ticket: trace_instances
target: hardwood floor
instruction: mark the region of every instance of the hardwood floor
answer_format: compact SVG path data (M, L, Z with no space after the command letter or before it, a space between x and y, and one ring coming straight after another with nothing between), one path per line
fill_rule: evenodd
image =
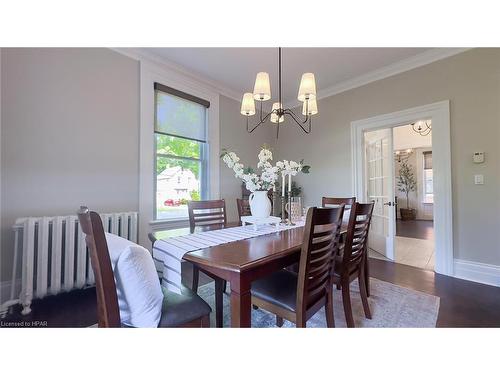
M434 273L434 272L409 266L370 258L371 276L397 285L441 297L437 326L442 327L500 327L500 288L459 279Z
M427 220L416 220L408 221L396 220L396 236L414 238L426 240L434 240L434 232L433 221Z
M481 284L436 274L432 272L405 265L370 258L371 276L397 285L441 297L437 327L500 327L500 288ZM15 311L0 322L0 327L19 326L77 327L87 327L97 322L95 287L84 290L76 291L33 301L32 313L25 317L21 315L19 306L15 306ZM191 285L191 266L188 262L183 267L183 282L187 285ZM200 273L200 285L210 282L210 278Z

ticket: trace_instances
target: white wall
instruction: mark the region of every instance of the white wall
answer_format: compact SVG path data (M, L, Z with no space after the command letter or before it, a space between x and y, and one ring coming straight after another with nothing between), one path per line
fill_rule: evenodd
M139 96L138 63L108 49L2 49L2 73L1 98L2 102L1 191L2 210L1 281L10 278L13 240L11 227L17 217L67 214L74 214L82 203L97 211L112 212L138 209L138 136Z
M450 99L452 164L454 251L455 258L489 264L500 265L500 160L500 49L474 49L446 59L387 78L318 101L319 113L313 119L312 135L305 135L292 124L284 125L278 144L280 157L304 159L312 166L310 175L298 175L299 183L303 186L306 205L318 205L322 195L344 196L352 194L350 121L353 121ZM486 151L486 162L482 164L472 164L473 151ZM485 178L485 185L473 185L473 175L483 173Z

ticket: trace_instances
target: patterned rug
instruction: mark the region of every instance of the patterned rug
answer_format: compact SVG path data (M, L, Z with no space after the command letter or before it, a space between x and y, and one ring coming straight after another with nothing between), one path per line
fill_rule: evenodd
M438 297L408 289L376 279L371 278L371 295L369 299L369 303L373 318L370 320L365 318L360 297L357 281L351 283L351 297L353 313L356 327L414 328L424 328L435 327L438 314L440 301ZM252 310L252 327L275 327L275 316L261 309ZM211 315L211 326L215 328L215 316L214 283L210 283L200 287L198 293L203 299L209 303L213 311ZM334 289L334 314L336 327L346 327L345 319L342 302L341 292ZM326 320L323 308L307 322L307 327L326 328ZM224 304L223 323L224 327L230 327L230 297L224 292ZM293 323L286 321L283 327L295 327Z

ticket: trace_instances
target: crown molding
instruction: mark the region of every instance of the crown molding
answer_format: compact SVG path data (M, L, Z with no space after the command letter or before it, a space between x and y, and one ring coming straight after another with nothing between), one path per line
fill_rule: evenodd
M111 50L141 62L144 62L155 65L164 70L171 71L178 75L185 77L189 80L194 81L205 86L215 92L238 101L241 101L242 94L230 88L219 82L205 77L167 59L161 57L155 54L140 48L111 48Z
M402 60L351 79L341 82L337 84L318 91L317 96L318 100L344 92L376 81L402 73L461 53L471 48L436 48ZM296 101L285 103L285 107L296 107L302 105Z
M386 78L453 56L469 50L471 48L435 48L430 50L402 60L337 84L318 91L317 98L322 99L331 96ZM240 101L243 93L230 88L218 81L207 78L167 59L160 57L155 54L140 48L111 48L112 50L137 60L152 63L164 69L172 71L191 80L196 81L227 97ZM283 103L285 107L292 108L298 107L302 104L296 100Z

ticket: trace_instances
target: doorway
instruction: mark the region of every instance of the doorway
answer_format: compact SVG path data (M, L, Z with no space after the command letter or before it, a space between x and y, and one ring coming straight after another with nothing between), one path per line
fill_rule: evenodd
M434 237L430 240L433 244L435 264L434 268L437 273L453 276L452 192L451 187L451 163L450 140L449 101L445 101L436 103L356 121L351 123L352 156L353 162L353 178L354 194L367 200L375 200L375 204L369 246L385 257L394 260L397 254L397 240L396 209L404 205L395 199L396 180L394 174L394 170L397 160L394 151L393 128L401 127L422 120L432 120L433 143L431 148L433 176L432 184L433 204L433 221ZM374 131L380 131L371 139L372 145L365 148L365 134ZM372 160L370 167L366 160ZM389 177L387 171L391 171Z
M393 261L423 269L434 271L435 257L434 245L433 204L432 132L432 119L423 119L414 123L395 127L364 132L365 162L365 200L375 202L369 246L370 257Z

